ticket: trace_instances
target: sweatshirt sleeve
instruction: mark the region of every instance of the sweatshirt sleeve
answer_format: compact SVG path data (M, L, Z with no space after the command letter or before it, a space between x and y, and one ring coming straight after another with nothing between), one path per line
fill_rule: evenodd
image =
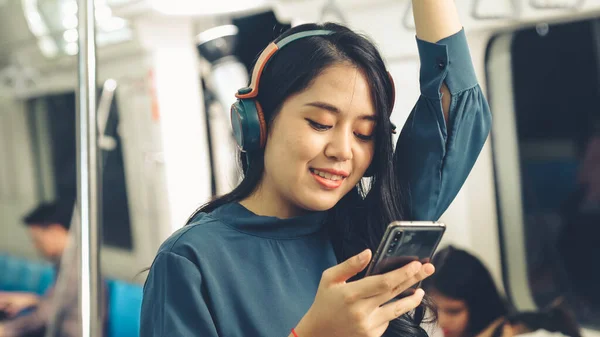
M202 277L200 271L196 265L186 258L172 252L161 252L156 257L144 286L144 290L141 314L141 328L140 335L145 337L184 336L218 337L217 331L202 290Z
M416 38L421 62L420 77L420 86L421 94L402 130L397 143L394 158L396 170L404 193L401 197L406 218L412 220L437 220L448 207L462 187L482 149L491 127L491 115L489 107L476 78L464 30L435 43L430 43ZM445 82L451 94L448 125L446 125L442 107L440 88Z

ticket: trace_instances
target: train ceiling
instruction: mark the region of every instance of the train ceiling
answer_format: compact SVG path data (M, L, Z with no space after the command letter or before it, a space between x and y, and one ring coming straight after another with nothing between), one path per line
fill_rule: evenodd
M135 19L149 15L171 17L183 16L191 17L205 28L225 20L254 13L272 10L280 22L298 23L310 21L338 21L364 31L380 42L392 56L401 53L400 49L394 49L392 41L398 41L402 36L409 38L414 35L410 0L192 0L96 0L97 42L101 51L112 46L135 46ZM53 65L62 62L72 64L74 57L68 57L77 53L77 0L0 0L0 72L9 70L18 72L19 67ZM464 25L469 30L492 29L573 16L592 16L600 13L600 0L456 0Z

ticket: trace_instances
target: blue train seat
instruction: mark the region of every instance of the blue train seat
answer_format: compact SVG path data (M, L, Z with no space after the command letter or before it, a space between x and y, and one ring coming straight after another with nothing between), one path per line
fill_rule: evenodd
M50 264L19 258L0 253L0 291L15 291L32 292L41 295L47 291L53 283L55 276L55 270Z
M143 291L141 286L117 280L107 280L109 301L107 337L139 337L140 315ZM50 264L20 258L0 253L0 291L17 291L32 292L42 295L51 287L54 282L55 276L55 271Z
M139 336L140 326L140 317L143 291L141 286L120 281L112 280L108 282L109 302L108 325L108 337L135 337Z

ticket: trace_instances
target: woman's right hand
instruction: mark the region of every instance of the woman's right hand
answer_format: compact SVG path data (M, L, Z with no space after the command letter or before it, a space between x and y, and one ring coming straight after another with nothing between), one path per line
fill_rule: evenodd
M370 250L366 250L361 253L335 266L328 269L323 273L314 303L296 327L295 331L299 337L333 337L337 336L352 337L380 337L388 327L390 321L416 308L421 302L425 292L420 289L410 296L393 302L387 303L408 288L434 273L435 268L430 264L422 264L417 261L411 263L399 269L381 275L369 276L357 281L347 282L347 280L359 273L369 264L372 255Z

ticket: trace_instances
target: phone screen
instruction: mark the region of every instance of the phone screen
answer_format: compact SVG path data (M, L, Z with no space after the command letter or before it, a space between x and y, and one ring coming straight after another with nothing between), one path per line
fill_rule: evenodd
M391 231L386 240L379 253L375 258L374 263L367 275L373 275L382 274L402 267L416 260L426 263L430 262L431 258L437 247L445 231L445 227L431 226L424 227L414 226L401 226ZM402 298L411 295L420 284L416 284L402 293L396 298Z
M370 275L381 274L400 268L413 261L418 260L424 263L429 262L444 232L444 228L435 226L421 227L416 227L406 226L404 227L399 227L389 233L386 239L387 240L381 249L369 273Z

